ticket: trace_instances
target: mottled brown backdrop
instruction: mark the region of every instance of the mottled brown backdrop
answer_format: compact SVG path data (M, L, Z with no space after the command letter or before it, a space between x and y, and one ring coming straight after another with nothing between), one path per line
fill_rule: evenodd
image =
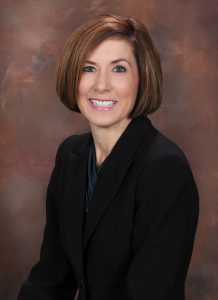
M191 265L189 271L186 291L188 300L218 300L218 233L218 208L217 204L218 186L218 106L217 95L218 79L217 68L218 36L218 1L212 0L133 0L129 1L113 0L0 0L0 62L1 66L0 73L1 90L0 109L0 300L14 300L21 284L28 274L31 266L38 258L45 218L45 194L57 147L64 138L74 133L80 133L88 130L88 124L80 115L69 111L60 103L56 95L54 85L54 71L58 54L69 33L78 25L97 14L106 12L133 15L144 21L153 35L160 52L164 73L164 103L159 111L150 117L155 125L180 145L188 156L200 191L200 218Z

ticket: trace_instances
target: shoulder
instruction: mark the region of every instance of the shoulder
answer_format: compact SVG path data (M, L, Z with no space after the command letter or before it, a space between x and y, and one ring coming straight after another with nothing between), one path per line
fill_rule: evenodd
M198 192L195 180L193 176L192 170L187 158L182 149L177 144L154 128L155 133L152 138L143 159L140 172L138 179L136 191L137 199L137 206L141 202L143 203L145 199L150 199L154 203L160 203L160 205L168 203L173 203L181 195L186 195L182 198L184 201L188 201L191 203L194 201L198 201ZM157 201L153 200L157 198ZM183 198L186 197L186 200Z
M88 132L83 134L77 135L72 135L63 140L58 147L56 155L56 164L62 157L66 156L67 153L72 152L76 155L77 154L81 152L87 144L88 143L91 136L90 132Z
M191 167L189 162L184 152L176 143L153 127L153 132L152 136L146 146L146 137L144 140L144 148L142 144L141 151L141 169L139 179L140 182L155 182L155 185L157 185L158 181L164 183L171 182L171 184L177 182L181 183L186 181L188 178L193 178Z
M63 140L60 145L59 148L61 148L62 151L68 151L70 150L75 151L79 148L84 146L84 144L86 144L90 137L90 132L86 132L86 133L78 135L72 135Z
M163 134L155 128L153 127L154 134L149 144L145 158L145 163L150 164L152 164L159 161L165 160L170 161L168 160L172 160L172 162L178 161L182 164L189 166L189 163L187 158L183 150L173 141L165 135Z

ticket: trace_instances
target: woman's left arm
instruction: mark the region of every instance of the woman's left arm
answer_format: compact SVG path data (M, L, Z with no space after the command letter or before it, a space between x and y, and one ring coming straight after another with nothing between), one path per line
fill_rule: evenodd
M138 183L136 194L136 211L132 242L134 255L129 270L127 277L127 288L130 299L135 300L147 299L150 300L174 300L185 299L183 294L185 280L190 262L198 219L199 206L198 193L194 179L190 168L186 162L175 156L168 156L158 160L148 167L144 167Z

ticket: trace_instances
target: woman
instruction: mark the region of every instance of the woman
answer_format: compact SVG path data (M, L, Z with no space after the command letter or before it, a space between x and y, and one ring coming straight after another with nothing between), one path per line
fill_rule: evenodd
M134 18L111 15L100 15L76 29L70 37L64 49L58 65L57 74L57 91L63 103L71 110L81 112L90 123L91 133L68 137L59 147L54 168L47 191L46 224L39 262L33 268L28 279L23 285L18 297L19 300L36 300L73 299L79 287L79 300L143 300L185 300L184 284L192 252L198 217L198 193L189 164L183 153L175 144L153 127L147 115L157 110L161 103L162 77L160 62L157 51L144 25Z

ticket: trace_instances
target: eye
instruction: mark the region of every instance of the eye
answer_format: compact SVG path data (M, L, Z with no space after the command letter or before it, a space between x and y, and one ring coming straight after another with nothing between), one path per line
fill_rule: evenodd
M126 68L120 65L117 66L113 68L115 69L113 69L114 71L119 73L127 71L126 70Z
M92 66L86 66L83 68L83 72L94 72L95 70L96 69Z

